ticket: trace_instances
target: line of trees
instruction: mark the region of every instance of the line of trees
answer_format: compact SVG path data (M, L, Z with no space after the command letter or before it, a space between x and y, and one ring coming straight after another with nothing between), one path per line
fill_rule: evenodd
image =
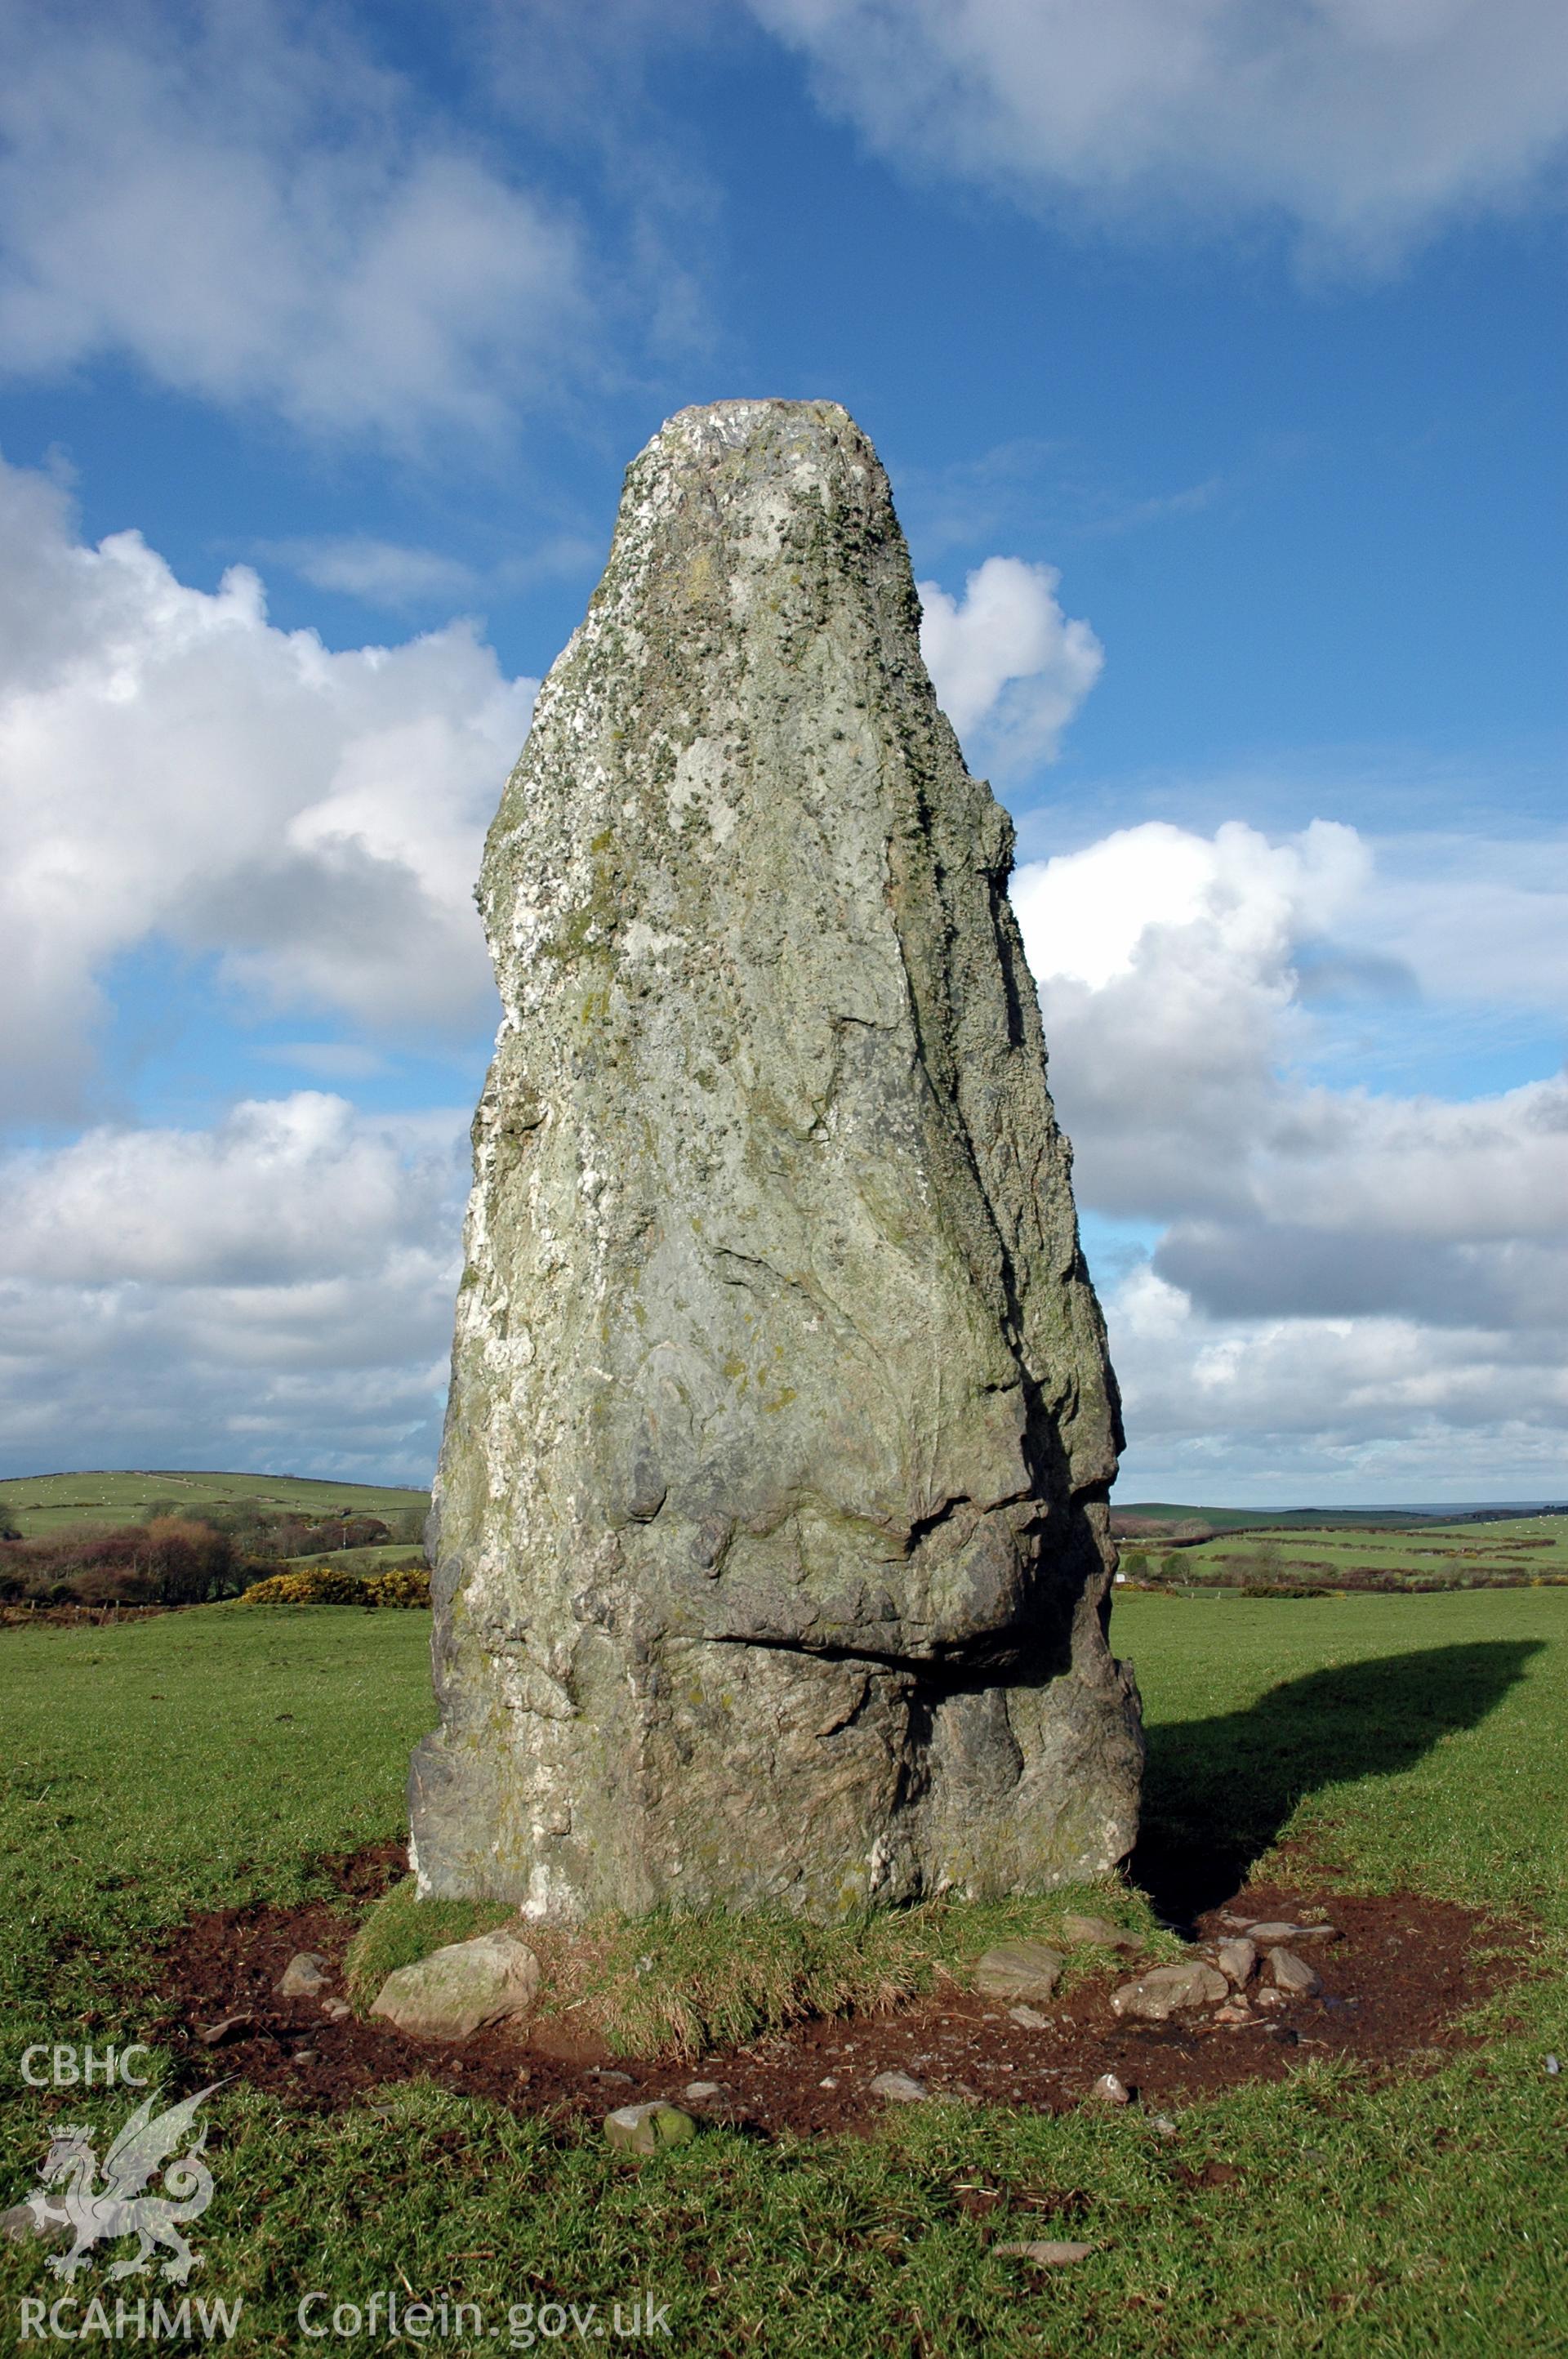
M241 1552L255 1558L280 1559L392 1542L417 1543L423 1533L423 1510L417 1507L397 1512L389 1519L343 1507L312 1516L294 1510L263 1506L253 1501L242 1500L201 1506L187 1512L213 1529L227 1535ZM176 1502L161 1500L150 1501L142 1515L146 1523L177 1513Z
M0 1543L0 1596L7 1602L93 1604L128 1603L188 1604L236 1594L247 1584L243 1563L230 1537L191 1518L161 1516L135 1525L76 1527L39 1538Z
M381 1517L344 1511L314 1519L243 1502L202 1510L200 1515L173 1512L172 1502L152 1501L136 1523L112 1525L85 1523L29 1540L9 1531L0 1535L0 1602L92 1605L127 1604L186 1605L239 1594L287 1559L353 1550L419 1536L418 1510L395 1517L398 1529Z

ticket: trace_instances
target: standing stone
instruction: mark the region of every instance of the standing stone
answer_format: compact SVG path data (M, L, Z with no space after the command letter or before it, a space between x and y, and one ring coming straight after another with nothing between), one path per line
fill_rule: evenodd
M1007 894L1013 831L986 786L969 777L922 663L911 566L876 454L842 408L826 402L732 401L678 414L631 466L605 577L548 679L488 842L479 892L505 1013L480 1107L449 1410L431 1525L440 1731L416 1749L411 1779L415 1866L424 1894L499 1896L551 1919L681 1902L779 1903L818 1917L936 1891L1029 1892L1109 1869L1132 1843L1142 1750L1135 1687L1107 1650L1108 1493L1120 1433L1101 1319L1078 1247L1065 1146L1053 1118L1036 1001Z

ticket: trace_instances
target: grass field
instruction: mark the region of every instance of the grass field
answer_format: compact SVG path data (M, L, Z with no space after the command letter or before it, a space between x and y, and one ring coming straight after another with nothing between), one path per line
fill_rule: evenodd
M289 1476L150 1470L144 1472L81 1473L24 1477L0 1482L0 1525L9 1524L27 1538L43 1538L81 1522L122 1523L139 1519L152 1502L172 1502L178 1511L197 1513L204 1506L231 1506L241 1500L315 1518L341 1509L373 1516L424 1514L428 1505L427 1492Z
M1422 1516L1400 1509L1333 1510L1309 1507L1279 1511L1229 1508L1164 1502L1124 1502L1117 1499L1114 1511L1119 1516L1134 1517L1169 1524L1190 1522L1205 1523L1220 1531L1264 1526L1286 1529L1310 1529L1337 1526L1400 1528L1422 1521Z
M394 1567L415 1563L424 1566L425 1560L421 1548L405 1540L360 1547L347 1550L319 1551L277 1560L277 1571L325 1565L337 1565L341 1557L346 1569L360 1576L369 1576Z
M1568 2351L1568 2075L1546 2076L1545 2052L1568 2055L1568 1592L1530 1589L1429 1597L1210 1603L1139 1594L1118 1604L1116 1643L1137 1661L1151 1731L1147 1873L1168 1876L1178 1854L1214 1879L1263 1858L1282 1837L1308 1837L1347 1884L1426 1892L1530 1914L1547 1971L1512 1994L1484 2047L1422 2080L1378 2082L1310 2063L1292 2080L1189 2108L1165 2140L1137 2112L1050 2116L934 2106L897 2108L876 2139L767 2146L719 2129L638 2170L612 2161L596 2135L556 2138L538 2122L418 2083L330 2118L294 2114L238 2087L222 2093L211 2152L218 2190L197 2240L207 2260L191 2291L244 2302L236 2350L380 2350L381 2338L307 2343L295 2307L309 2288L362 2303L378 2288L478 2302L509 2349L509 2305L667 2302L671 2351L1072 2354L1335 2354L1337 2359L1535 2359ZM213 1607L103 1631L50 1628L0 1636L6 1875L0 1885L0 2026L7 2202L33 2184L52 2120L83 2120L103 2136L124 2118L123 2095L26 2090L16 2062L28 2042L157 2035L146 1994L157 1935L192 1908L325 1890L317 1858L399 1832L408 1745L429 1724L426 1617ZM988 2248L953 2189L980 2172L1017 2190L1018 2216L1000 2234L1081 2238L1091 2258L1038 2279ZM36 2251L0 2253L0 2337L15 2333L19 2296L58 2291ZM1210 2161L1236 2169L1229 2184L1195 2184Z
M1387 1527L1261 1528L1224 1532L1207 1542L1176 1550L1133 1539L1121 1543L1122 1565L1132 1578L1159 1567L1161 1578L1195 1586L1209 1582L1276 1582L1331 1590L1368 1575L1408 1584L1439 1582L1457 1588L1503 1580L1526 1582L1568 1577L1568 1517L1553 1516L1488 1522Z

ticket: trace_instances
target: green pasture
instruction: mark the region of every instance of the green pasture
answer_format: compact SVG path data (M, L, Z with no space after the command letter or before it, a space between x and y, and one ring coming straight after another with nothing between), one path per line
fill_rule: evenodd
M1132 1576L1154 1570L1160 1578L1195 1585L1207 1582L1267 1581L1332 1590L1348 1576L1368 1572L1404 1582L1438 1581L1456 1588L1505 1579L1529 1582L1568 1575L1568 1516L1536 1516L1485 1523L1424 1524L1397 1527L1269 1527L1224 1531L1210 1540L1175 1550L1160 1542L1130 1538L1121 1543L1122 1564Z
M1117 1499L1114 1510L1119 1516L1136 1517L1164 1524L1206 1523L1221 1531L1261 1527L1288 1529L1311 1529L1337 1527L1400 1528L1424 1520L1420 1515L1398 1508L1349 1510L1309 1507L1285 1510L1241 1509L1164 1502L1126 1502Z
M81 1523L124 1523L141 1519L150 1504L170 1501L174 1511L199 1514L203 1507L229 1506L243 1501L314 1518L341 1510L387 1517L426 1512L429 1495L417 1489L365 1485L340 1481L266 1474L152 1470L61 1473L0 1481L0 1525L9 1525L29 1538L42 1538Z
M1310 2061L1290 2082L1188 2108L1166 2139L1139 2112L1050 2116L935 2105L897 2109L873 2138L769 2144L718 2129L640 2168L611 2159L596 2132L564 2132L423 2083L323 2118L232 2088L214 2100L214 2201L194 2238L206 2261L190 2291L244 2302L234 2348L271 2354L385 2348L374 2340L307 2342L295 2314L305 2291L362 2303L377 2288L481 2304L494 2349L543 2347L531 2318L541 2303L667 2303L670 2351L864 2354L1336 2354L1336 2359L1534 2359L1568 2350L1568 2073L1547 2076L1548 2050L1568 2059L1568 1591L1529 1589L1427 1596L1217 1603L1136 1593L1118 1603L1115 1642L1136 1661L1150 1726L1148 1830L1138 1869L1157 1898L1206 1899L1286 1838L1305 1839L1345 1885L1417 1888L1514 1914L1531 1927L1532 1974L1485 2016L1486 2041L1427 2077L1383 2081ZM157 1939L190 1909L326 1890L319 1859L400 1832L407 1748L430 1723L426 1616L219 1605L103 1630L50 1627L0 1634L5 1877L0 1880L0 2201L16 2202L34 2182L52 2121L83 2121L104 2141L125 2115L124 2095L23 2088L16 2061L28 2042L157 2037L149 1984ZM58 2291L35 2249L0 2251L0 2343L12 2347L21 2298ZM989 2249L991 2238L1073 2237L1095 2248L1074 2267L1040 2276ZM976 2183L1005 2191L1003 2211L977 2222L959 2200ZM78 2290L114 2294L98 2267Z
M278 1572L336 1564L341 1557L352 1560L348 1568L357 1575L365 1576L414 1562L423 1567L425 1560L421 1548L406 1540L362 1546L346 1550L316 1551L277 1560L276 1569Z

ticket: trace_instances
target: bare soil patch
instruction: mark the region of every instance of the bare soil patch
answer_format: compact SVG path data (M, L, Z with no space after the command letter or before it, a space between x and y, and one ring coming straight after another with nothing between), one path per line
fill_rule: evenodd
M1237 2027L1215 2023L1211 2010L1159 2026L1119 2021L1109 2011L1109 1992L1134 1970L1125 1963L1040 2006L1044 2028L1020 2027L1002 2003L949 1987L883 2014L814 2021L697 2060L623 2059L573 2028L570 2015L481 2033L459 2046L411 2041L382 2023L329 2019L319 1999L280 2000L274 1987L295 1953L314 1951L330 1961L336 1995L355 1918L330 1902L206 1912L189 1920L168 1947L162 1983L189 2073L232 2073L281 2100L320 2111L353 2104L388 2084L416 2077L565 2122L658 2096L763 2136L865 2132L888 2110L869 2084L884 2071L911 2074L935 2098L1057 2113L1087 2101L1098 2076L1112 2072L1153 2113L1251 2081L1281 2079L1312 2058L1341 2059L1376 2075L1426 2071L1473 2041L1455 2018L1526 1969L1527 1930L1421 1895L1352 1896L1304 1880L1246 1886L1195 1919L1198 1939L1223 1938L1227 1915L1301 1921L1326 1916L1341 1938L1309 1944L1322 1994L1288 1998ZM328 1864L346 1896L368 1901L404 1874L404 1846L391 1843ZM718 2082L719 2093L703 2103L683 2098L687 2082ZM225 2021L233 2027L216 2046L200 2035Z

